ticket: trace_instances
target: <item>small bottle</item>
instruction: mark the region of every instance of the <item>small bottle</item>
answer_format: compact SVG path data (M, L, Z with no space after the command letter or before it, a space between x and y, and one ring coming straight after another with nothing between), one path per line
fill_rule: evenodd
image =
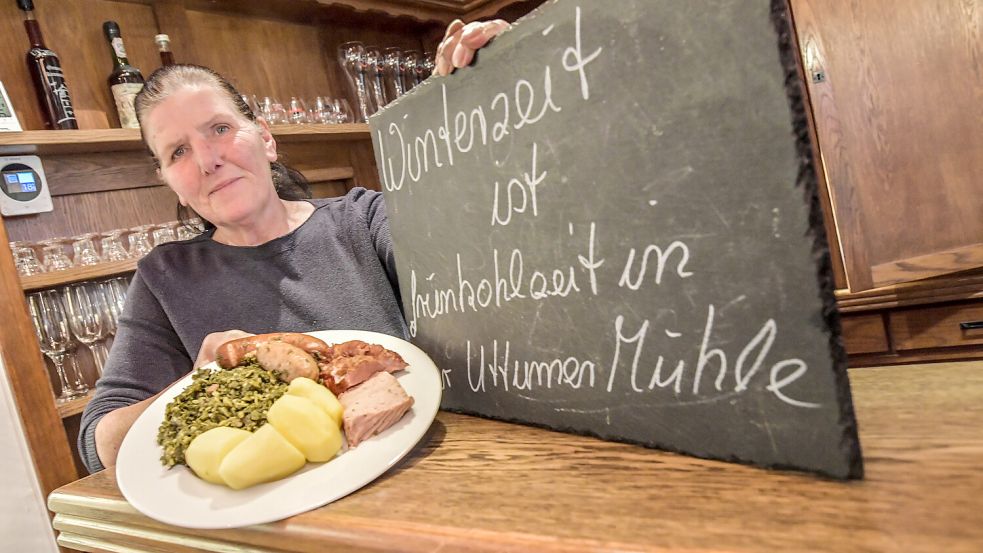
M159 34L155 36L154 40L158 47L160 57L162 66L174 65L175 61L174 60L173 54L170 48L170 37L166 34Z
M134 99L136 95L143 87L144 79L140 71L129 63L118 24L113 21L106 21L102 26L109 45L114 64L113 70L108 78L108 83L114 99L122 128L139 128L134 106Z
M30 41L31 47L26 56L28 68L31 74L37 96L48 129L77 129L78 127L68 89L58 57L54 52L46 48L38 21L34 17L33 0L17 0L18 7L25 12L24 24Z

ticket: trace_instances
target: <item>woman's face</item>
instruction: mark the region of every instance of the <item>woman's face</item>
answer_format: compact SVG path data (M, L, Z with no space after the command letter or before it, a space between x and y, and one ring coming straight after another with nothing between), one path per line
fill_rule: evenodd
M178 89L151 110L144 119L144 130L150 148L159 161L161 178L177 195L182 205L189 206L217 227L246 225L270 203L277 200L269 163L277 159L276 143L262 119L252 123L238 111L226 94L210 86L188 86Z

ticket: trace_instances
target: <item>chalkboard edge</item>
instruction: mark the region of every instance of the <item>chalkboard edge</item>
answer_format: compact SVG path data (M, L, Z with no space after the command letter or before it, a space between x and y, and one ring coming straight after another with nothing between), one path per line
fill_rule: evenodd
M813 145L807 116L804 83L797 55L797 45L791 22L791 15L787 0L771 0L771 19L777 35L780 59L785 76L785 89L790 111L792 128L795 138L799 169L795 185L801 189L809 210L809 234L813 240L812 254L816 267L816 274L820 297L823 307L822 315L828 336L836 394L840 409L839 425L842 430L839 448L847 457L846 479L863 479L864 467L848 373L848 358L842 342L842 332L839 313L836 300L831 258L819 194L819 187L813 152Z

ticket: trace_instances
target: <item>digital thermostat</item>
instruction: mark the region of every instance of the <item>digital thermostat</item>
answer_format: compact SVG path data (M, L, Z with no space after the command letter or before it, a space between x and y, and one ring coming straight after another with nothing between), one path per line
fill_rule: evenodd
M53 210L52 202L45 178L40 158L36 156L1 156L0 161L0 212L5 216L11 216L49 212Z

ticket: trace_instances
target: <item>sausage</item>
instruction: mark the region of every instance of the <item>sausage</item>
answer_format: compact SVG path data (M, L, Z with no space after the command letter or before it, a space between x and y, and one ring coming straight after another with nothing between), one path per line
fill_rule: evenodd
M298 347L313 356L316 361L329 361L332 357L332 348L320 339L301 333L270 333L245 337L227 342L218 347L216 351L216 360L220 367L227 369L233 368L241 363L247 354L254 353L259 344L267 342L281 342Z
M299 377L305 377L316 381L319 373L318 365L312 355L300 348L283 341L267 341L257 345L255 352L258 363L265 369L275 374L283 381L288 383Z

